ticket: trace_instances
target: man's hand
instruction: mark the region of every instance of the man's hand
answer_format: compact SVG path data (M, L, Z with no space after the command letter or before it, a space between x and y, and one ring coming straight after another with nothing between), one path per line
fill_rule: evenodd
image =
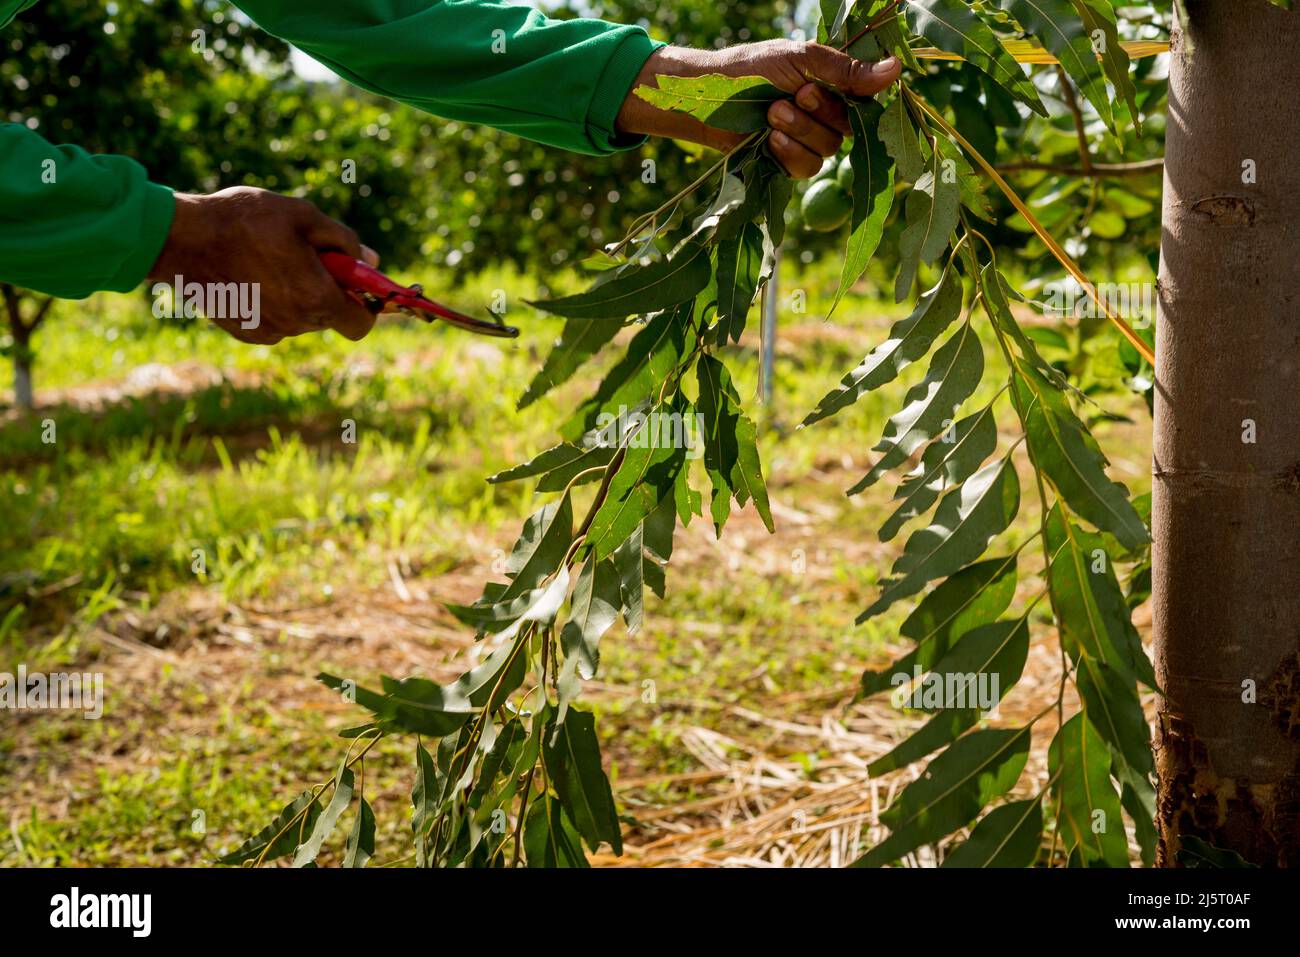
M655 76L663 75L691 77L714 73L730 76L763 76L780 89L793 94L793 99L777 101L769 110L768 119L773 131L770 141L770 151L793 178L810 178L820 170L824 158L835 154L850 131L845 104L835 93L861 98L871 96L889 87L898 77L902 67L895 56L874 64L860 61L825 45L789 40L771 40L712 51L663 46L648 59L618 116L620 131L690 140L721 150L729 149L744 139L742 135L712 128L685 114L659 110L635 95L635 85L656 85Z
M236 187L209 195L176 194L176 213L169 237L148 278L170 284L179 275L185 283L260 283L260 311L254 326L239 317L213 318L215 323L241 341L258 344L275 344L284 338L331 327L353 341L363 338L373 328L375 317L343 291L321 263L318 253L337 250L377 266L379 256L361 244L354 231L326 216L308 202L249 187Z

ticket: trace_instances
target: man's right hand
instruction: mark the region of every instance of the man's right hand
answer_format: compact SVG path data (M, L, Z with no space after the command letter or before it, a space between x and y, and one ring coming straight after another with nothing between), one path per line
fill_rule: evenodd
M238 318L212 319L235 338L254 344L274 344L286 337L332 328L353 341L363 338L375 324L375 316L346 294L324 267L318 254L337 250L377 266L379 256L361 244L355 232L321 213L309 202L250 187L235 187L209 195L176 194L176 212L168 239L148 278L171 284L179 275L185 283L256 283L260 285L260 316L252 329Z

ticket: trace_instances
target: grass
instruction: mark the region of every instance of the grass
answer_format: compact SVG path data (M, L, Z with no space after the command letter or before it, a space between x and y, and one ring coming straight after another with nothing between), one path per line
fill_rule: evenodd
M139 298L104 296L61 305L38 341L37 392L55 401L32 416L0 417L0 670L73 668L105 672L109 700L101 722L41 712L0 725L0 864L195 864L260 826L299 789L330 776L343 751L333 733L358 716L311 680L315 672L456 675L472 641L440 608L441 600L471 601L536 503L528 483L492 487L483 478L550 445L558 425L616 351L522 414L514 406L560 326L519 308L523 339L504 345L418 324L384 323L360 345L331 334L289 341L274 349L239 345L210 329L158 327ZM818 269L793 280L808 293L808 315L784 316L774 407L759 409L765 465L781 528L768 537L751 510L736 515L720 543L698 522L681 535L665 601L653 603L639 635L611 634L604 643L601 673L590 687L615 779L657 779L620 793L630 812L695 800L697 786L662 780L701 769L697 729L753 737L736 708L795 718L809 699L843 692L891 637L898 614L853 627L905 536L883 547L873 533L889 506L883 488L846 500L841 492L866 472L876 434L902 394L890 387L810 431L793 426L877 340L900 308L853 295L829 326L821 323L834 277ZM367 760L368 789L381 823L379 862L402 860L410 783L408 742L391 741ZM749 339L724 353L743 397L757 391L757 343ZM528 280L499 275L478 277L459 294L471 306L504 287L515 301L532 293ZM1121 461L1142 462L1145 454L1134 431L1111 430ZM814 748L791 758L811 776L828 754ZM152 367L164 388L131 389L141 367ZM992 396L1000 376L992 348L982 396ZM1140 467L1116 475L1143 492ZM55 424L56 442L41 441L48 419Z

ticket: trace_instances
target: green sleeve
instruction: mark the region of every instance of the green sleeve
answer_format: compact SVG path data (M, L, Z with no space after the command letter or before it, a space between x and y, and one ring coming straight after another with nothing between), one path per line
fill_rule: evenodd
M83 298L99 290L126 292L137 286L155 262L170 229L174 210L172 191L149 181L144 168L124 156L93 156L74 146L54 146L21 124L0 124L0 281L63 298Z
M577 152L601 154L638 145L642 138L620 137L615 128L616 115L644 62L657 46L642 29L587 19L556 21L528 8L476 0L279 0L240 0L239 5L269 32L292 43L359 86L446 118L500 128L530 139ZM141 282L161 251L172 221L174 202L169 189L150 182L143 168L125 156L93 156L74 146L54 146L24 126L0 123L0 281L65 298L82 298L97 290L128 291Z
M567 150L598 155L639 145L643 138L621 137L614 128L617 114L640 69L657 46L640 27L615 25L594 19L553 20L530 8L485 0L263 0L235 0L262 28L294 45L356 85L444 118L493 127Z

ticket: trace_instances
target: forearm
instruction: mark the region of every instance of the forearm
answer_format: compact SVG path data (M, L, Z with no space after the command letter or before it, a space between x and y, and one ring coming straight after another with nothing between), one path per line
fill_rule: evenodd
M591 19L553 20L530 8L480 0L330 0L237 0L239 6L267 31L295 45L356 85L445 118L496 127L534 140L578 152L604 154L639 142L639 138L620 135L615 120L639 71L656 46L639 27L614 25Z
M83 298L98 290L129 291L141 282L161 251L172 222L174 202L169 189L150 182L142 166L123 156L93 156L74 146L54 146L21 124L0 124L0 281L64 298Z

